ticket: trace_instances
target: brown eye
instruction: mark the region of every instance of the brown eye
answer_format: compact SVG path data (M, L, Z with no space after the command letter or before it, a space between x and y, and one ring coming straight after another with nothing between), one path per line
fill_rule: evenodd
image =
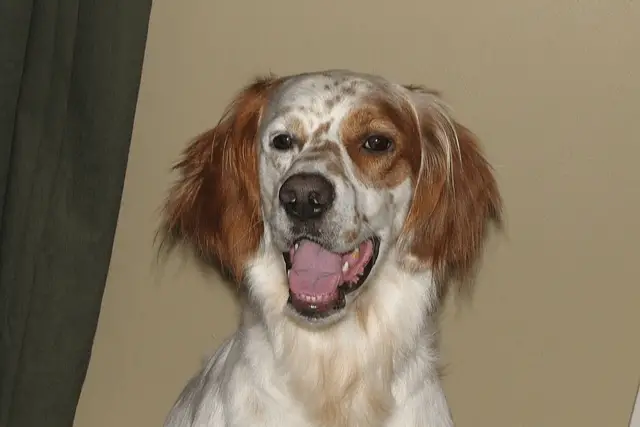
M280 134L275 136L272 140L272 145L275 149L283 151L291 149L293 145L293 139L290 135L286 134Z
M373 152L382 152L389 151L393 145L393 141L389 138L379 135L372 135L367 138L364 142L363 147L367 150Z

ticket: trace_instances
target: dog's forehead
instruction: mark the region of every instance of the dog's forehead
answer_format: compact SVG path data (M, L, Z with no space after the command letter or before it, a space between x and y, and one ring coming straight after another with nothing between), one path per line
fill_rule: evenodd
M270 102L269 109L272 117L288 115L294 115L307 118L313 122L325 123L329 120L339 120L344 118L345 114L359 103L368 95L381 88L379 83L368 76L346 73L334 72L305 75L292 77L286 81Z

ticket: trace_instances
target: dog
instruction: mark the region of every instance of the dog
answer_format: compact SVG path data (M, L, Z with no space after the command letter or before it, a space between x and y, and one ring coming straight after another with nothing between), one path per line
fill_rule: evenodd
M419 86L397 84L378 76L344 70L331 70L279 77L271 76L256 79L238 94L216 126L192 141L175 167L180 176L167 197L163 227L164 243L194 248L199 258L216 266L239 286L243 307L239 327L187 384L165 420L165 427L451 427L454 423L439 379L437 312L448 289L471 281L491 226L502 224L501 198L494 174L473 133L455 120L438 93Z

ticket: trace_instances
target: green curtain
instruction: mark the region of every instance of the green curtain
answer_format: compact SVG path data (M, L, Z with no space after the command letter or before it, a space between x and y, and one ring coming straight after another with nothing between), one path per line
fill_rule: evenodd
M151 0L0 0L0 427L68 427L72 425L76 407L88 364L108 268L121 197L143 59Z

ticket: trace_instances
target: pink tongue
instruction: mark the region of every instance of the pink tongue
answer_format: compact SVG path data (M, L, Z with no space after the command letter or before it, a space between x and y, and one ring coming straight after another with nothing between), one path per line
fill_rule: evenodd
M318 296L335 293L342 280L342 255L330 252L314 242L304 240L299 243L299 247L292 255L292 268L290 269L289 282L290 290L295 294L302 294L312 296Z

